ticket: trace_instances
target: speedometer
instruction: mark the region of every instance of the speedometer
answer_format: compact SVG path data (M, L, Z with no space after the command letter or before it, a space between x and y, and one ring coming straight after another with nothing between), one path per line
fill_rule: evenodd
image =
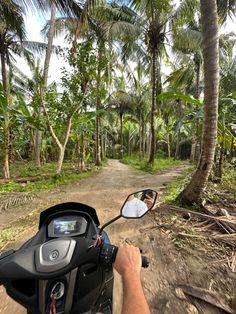
M75 236L81 235L85 233L86 231L87 226L87 222L85 218L81 216L69 215L65 216L63 216L53 219L48 226L48 236L51 237Z

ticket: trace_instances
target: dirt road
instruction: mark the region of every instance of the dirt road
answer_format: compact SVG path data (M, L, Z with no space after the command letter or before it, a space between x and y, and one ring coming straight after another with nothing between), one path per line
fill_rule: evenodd
M129 193L147 188L151 188L159 191L164 188L164 184L168 183L181 173L187 166L179 166L169 170L164 171L160 174L149 174L133 170L115 160L110 160L105 168L95 176L90 177L72 185L63 186L50 193L42 193L34 205L36 207L38 202L43 209L59 202L74 201L85 203L97 209L101 224L118 214L121 206ZM119 221L106 229L111 239L112 243L117 245L122 241L128 239L143 249L143 253L151 258L151 267L142 271L142 278L146 296L151 307L152 313L173 313L173 309L178 313L195 313L187 305L183 307L183 303L173 296L172 282L179 275L175 273L180 269L184 281L188 275L183 271L181 262L177 267L173 267L174 263L181 257L177 253L171 254L171 243L167 241L161 231L151 231L155 221L155 213L153 210L140 220ZM11 300L6 296L5 292L2 288L0 291L0 314L6 314L8 313L21 314L25 313L25 310ZM122 297L122 292L120 279L116 277L114 292L114 314L119 314ZM30 237L37 227L28 233L24 235L24 239ZM30 209L26 207L27 212Z

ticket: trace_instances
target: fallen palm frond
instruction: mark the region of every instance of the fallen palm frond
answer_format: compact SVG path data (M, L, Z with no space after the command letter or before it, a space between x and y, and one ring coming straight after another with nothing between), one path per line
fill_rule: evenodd
M188 285L178 285L176 288L176 296L182 299L187 300L196 307L199 313L213 313L215 314L220 313L218 314L228 313L232 314L233 310L226 304L225 303L222 296L215 292L197 287Z
M232 234L224 234L214 233L210 235L199 235L183 233L178 233L178 237L185 238L185 237L187 238L207 240L207 239L214 242L230 246L234 248L236 248L236 233Z
M194 216L195 216L203 220L207 220L213 222L218 225L218 226L221 230L222 231L229 234L231 233L235 233L236 231L236 217L232 216L226 216L218 217L205 214L193 211L187 210L186 209L175 206L170 206L171 210L174 210L183 213L183 212L187 212Z
M235 273L236 273L236 252L235 250L232 254L232 256L230 260L228 257L228 265L232 272Z
M35 195L31 193L15 193L13 194L7 195L7 196L1 199L0 200L0 212L3 211L5 211L9 208L16 206L22 205L31 202L35 197Z
M218 234L216 233L211 235L210 234L209 239L221 244L225 244L234 248L236 248L236 233L232 234L226 234L228 235L222 234Z

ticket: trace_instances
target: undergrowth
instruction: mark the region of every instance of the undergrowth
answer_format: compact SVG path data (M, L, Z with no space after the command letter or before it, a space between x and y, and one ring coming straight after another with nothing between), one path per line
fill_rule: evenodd
M218 201L220 197L217 191L219 191L222 198L222 195L229 200L236 200L236 168L231 165L225 165L221 183L215 183L209 180L203 197L209 198L215 201ZM162 197L162 201L175 204L180 205L176 200L177 197L189 182L191 178L191 174L194 172L194 167L190 167L192 168L187 169L183 174L167 185L165 193ZM192 209L201 211L203 209L198 205L196 204L190 208ZM180 207L185 207L182 203Z
M76 181L87 177L92 175L96 172L96 168L86 172L80 173L76 173L72 167L72 164L65 164L63 167L63 172L59 175L55 175L56 164L46 164L39 168L35 167L32 163L26 164L20 164L18 163L12 166L12 181L5 183L0 184L0 192L30 192L51 189L57 187L61 185L72 183ZM14 177L31 177L44 174L49 174L49 178L43 178L37 181L33 182L18 183L14 181Z
M23 217L19 219L10 226L0 231L0 250L2 250L6 245L7 244L11 242L14 242L20 238L18 237L22 237L22 233L26 232L27 230L33 226L38 222L40 210L38 210L29 214L25 217Z
M160 171L169 167L178 165L183 164L183 161L177 160L175 160L171 158L167 158L157 157L155 160L153 165L148 164L145 158L141 160L140 161L139 156L135 155L131 155L133 156L127 156L121 160L122 163L127 164L135 168L136 169L148 172L155 172Z

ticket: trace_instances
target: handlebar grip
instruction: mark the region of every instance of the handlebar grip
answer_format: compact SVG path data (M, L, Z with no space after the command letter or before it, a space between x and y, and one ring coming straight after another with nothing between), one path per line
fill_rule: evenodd
M102 250L100 254L100 259L102 263L103 264L108 265L106 266L113 264L115 261L118 250L118 247L110 244L103 244L103 246ZM148 258L145 256L141 256L142 260L142 267L145 268L149 267L150 262Z
M142 267L144 268L148 268L150 263L149 259L145 256L141 256L142 260Z

